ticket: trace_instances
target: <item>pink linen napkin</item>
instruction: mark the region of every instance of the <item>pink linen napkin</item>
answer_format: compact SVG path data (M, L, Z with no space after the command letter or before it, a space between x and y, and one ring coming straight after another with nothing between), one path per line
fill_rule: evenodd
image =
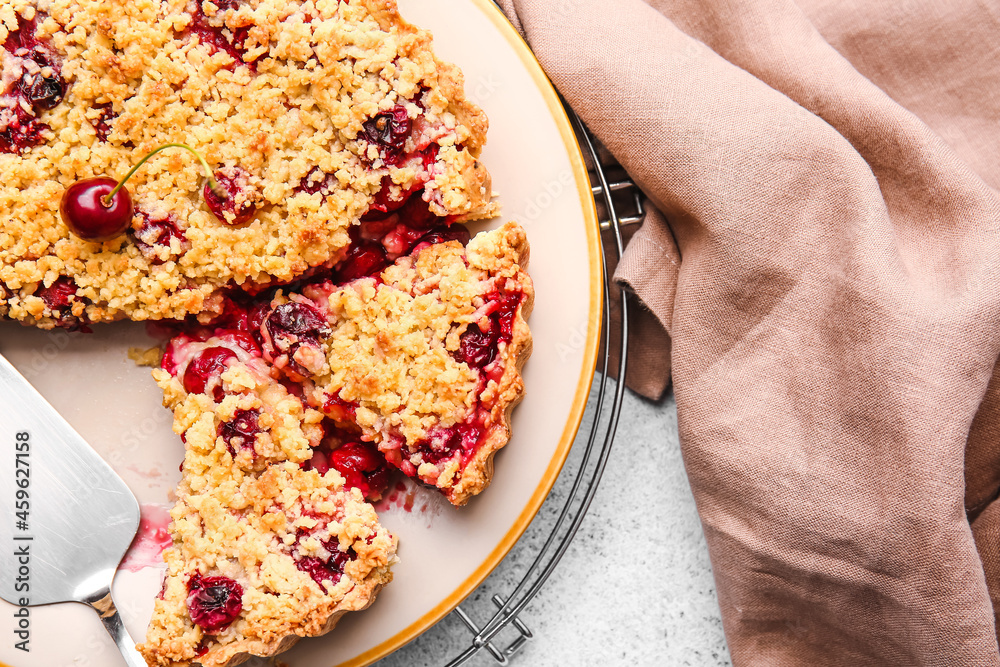
M710 548L727 638L736 665L1000 665L995 620L1000 598L1000 211L1000 4L980 0L621 0L504 0L505 7L566 99L640 185L656 209L630 244L616 276L635 291L659 324L646 323L640 344L645 361L629 381L646 395L657 395L673 379L684 457Z

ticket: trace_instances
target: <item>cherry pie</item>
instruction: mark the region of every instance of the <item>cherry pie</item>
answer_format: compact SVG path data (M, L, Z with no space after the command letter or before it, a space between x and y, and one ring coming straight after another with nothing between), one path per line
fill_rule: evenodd
M324 634L348 611L365 609L391 577L397 539L381 526L370 502L379 499L397 473L436 487L459 506L490 484L494 454L509 441L509 416L524 391L520 370L532 347L526 319L534 302L525 234L514 222L472 238L461 222L495 216L489 175L478 161L488 124L483 113L465 99L459 70L434 58L429 35L402 21L392 0L0 0L3 75L0 100L0 316L45 328L85 329L92 323L121 319L166 321L173 332L155 376L186 449L166 553L167 572L141 652L152 667L236 665L250 655L271 656L302 638ZM106 242L85 242L60 219L58 201L68 186L86 177L123 175L140 157L167 143L188 143L213 165L215 188L203 185L188 153L156 154L128 181L135 212L127 233Z
M349 229L363 217L389 214L416 193L434 215L448 222L494 216L489 175L478 160L488 124L483 112L465 99L459 69L434 58L429 34L402 21L392 0L134 0L110 3L97 0L4 0L0 4L3 77L0 86L0 221L0 315L43 327L81 328L90 323L126 318L141 320L219 314L224 289L262 290L342 260L350 242ZM94 176L120 177L142 156L167 143L188 143L206 157L226 198L200 185L201 173L190 154L179 151L158 153L129 180L136 212L127 234L103 243L84 241L70 232L59 215L60 195L73 181Z

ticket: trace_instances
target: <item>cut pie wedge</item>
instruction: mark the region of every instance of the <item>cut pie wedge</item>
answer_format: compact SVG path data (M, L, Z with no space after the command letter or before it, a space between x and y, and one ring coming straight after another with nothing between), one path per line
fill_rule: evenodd
M164 365L180 377L160 369L155 375L165 391L165 403L175 411L175 429L185 441L186 453L170 527L174 544L163 553L168 569L141 651L149 664L173 667L195 662L206 667L238 664L249 655L270 656L290 648L298 639L327 633L344 613L367 608L392 577L390 569L395 560L396 538L384 528L359 489L348 487L336 469L317 470L307 464L325 436L322 414L310 409L270 376L265 363L237 336L223 335L207 341L176 341Z
M493 473L493 455L510 440L510 411L522 399L524 387L520 371L531 350L531 336L525 319L533 306L533 284L525 272L529 248L522 229L512 222L495 231L479 234L464 249L458 241L419 245L375 278L359 279L345 285L326 283L276 298L263 324L265 356L290 379L303 377L306 400L344 428L359 431L363 440L375 442L389 463L406 474L441 490L452 504L462 505L488 485ZM285 319L306 320L305 313L315 313L324 325L303 335L282 326ZM291 319L287 313L303 314Z
M407 253L389 263L382 249L410 228L395 222L381 242L359 241L332 271L293 288L241 303L231 302L224 316L211 325L176 336L168 346L159 379L179 420L200 418L208 407L219 405L225 424L271 420L272 408L261 408L276 397L308 406L302 417L281 416L291 423L316 424L322 415L328 419L293 451L262 437L231 452L244 469L253 469L277 447L290 461L314 460L319 467L337 463L342 456L332 456L341 445L351 444L356 456L367 456L363 469L339 467L344 476L365 473L364 494L376 500L383 487L381 466L368 443L373 443L390 466L441 490L452 503L460 506L487 487L492 476L492 456L510 440L509 414L525 393L520 370L531 351L531 336L526 320L533 304L533 285L525 270L530 251L522 228L514 222L478 235L464 246L460 240L447 240L442 232L417 231ZM179 385L189 394L183 403L170 400ZM238 400L227 393L233 386L248 388ZM240 434L246 427L233 427L227 432ZM237 385L236 371L248 376ZM462 236L453 228L447 235Z

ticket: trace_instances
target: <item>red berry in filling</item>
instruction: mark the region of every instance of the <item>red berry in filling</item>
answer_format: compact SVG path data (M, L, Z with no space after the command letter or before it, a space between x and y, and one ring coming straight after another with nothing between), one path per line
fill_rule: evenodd
M35 39L36 20L27 21L18 16L16 29L9 32L3 46L4 50L10 54L10 59L4 58L4 86L9 92L12 104L0 110L0 153L20 153L43 142L42 132L49 129L47 125L39 122L35 116L42 111L52 109L60 103L65 96L66 84L59 72L53 55L47 45Z
M220 423L218 430L218 434L228 446L231 452L235 455L239 449L244 447L252 448L258 433L260 433L259 420L260 412L256 410L237 410L232 421Z
M266 332L264 349L266 358L277 368L285 371L292 380L299 381L310 375L310 367L315 371L325 358L319 348L319 337L329 332L329 327L323 316L314 307L298 302L289 302L278 306L269 314L264 322L263 328Z
M405 106L397 105L391 109L377 115L363 124L364 133L367 139L379 147L381 156L386 165L393 165L398 164L402 157L405 143L412 130L412 124Z
M419 191L416 187L409 191L402 192L397 199L392 197L393 183L391 176L387 175L382 178L379 191L374 194L369 209L362 217L361 221L382 220L390 213L400 208Z
M31 77L26 76L22 81L21 88L23 95L36 110L48 110L53 108L61 102L65 93L65 84L60 76L44 76L39 74Z
M255 305L247 311L246 326L248 331L253 337L256 342L261 345L263 344L262 326L271 309L269 303L263 302Z
M243 331L231 331L226 334L238 347L254 355L260 356L262 352L261 347L257 339L251 332Z
M297 339L309 339L317 342L319 337L329 331L329 326L321 314L314 308L306 304L295 302L287 302L274 308L266 318L266 326L273 339L278 336L293 336Z
M72 297L76 294L77 288L75 283L70 277L62 276L54 281L49 287L42 288L37 294L43 301L48 308L53 311L59 311L70 306Z
M226 369L230 359L236 358L236 354L230 349L223 347L212 347L205 350L191 360L188 365L182 380L182 384L187 392L198 394L205 393L206 387L212 379L221 375ZM213 395L216 401L221 401L223 394L221 385L215 385Z
M324 413L333 420L344 422L353 422L355 418L357 405L341 398L338 393L337 395L327 394L324 401L323 406Z
M319 192L325 195L330 194L334 188L335 177L331 174L325 173L318 167L314 167L300 182L296 189L297 191L312 194Z
M111 123L116 116L111 103L95 105L93 108L99 110L99 115L90 121L99 140L106 142L112 130Z
M430 439L419 444L414 449L421 454L423 461L436 464L445 459L450 459L457 453L461 453L463 466L475 451L483 432L482 428L478 423L462 423L446 429L436 429L430 433Z
M385 249L380 243L369 241L360 241L352 244L345 258L337 265L334 275L334 280L338 283L345 283L359 278L379 275L389 264Z
M250 181L249 174L240 167L229 167L216 171L214 177L218 185L225 193L227 197L223 198L207 183L204 188L204 199L209 209L220 221L233 226L239 226L247 223L252 219L257 209L256 200Z
M458 360L464 362L473 368L484 368L496 358L498 337L496 327L492 325L489 331L483 333L477 324L470 324L460 339L460 347L456 356Z
M193 622L199 626L207 633L217 633L228 627L239 615L243 609L242 601L243 589L241 585L233 580L223 576L205 577L196 572L190 578L187 585L188 591L187 603L189 614Z
M113 239L124 233L130 226L133 215L133 206L131 196L125 188L120 188L108 204L106 198L118 184L114 179L103 177L83 179L71 185L64 191L60 204L60 212L62 219L74 234L86 241L101 242Z
M496 292L487 296L487 301L493 305L493 310L490 314L490 328L484 333L477 324L470 324L460 339L460 348L455 354L456 359L476 368L482 368L490 364L497 356L499 342L508 342L512 339L514 319L522 297L521 293L502 293Z
M36 118L20 107L13 110L6 110L0 111L0 127L4 127L0 132L0 153L14 153L19 154L34 146L43 143L42 132L49 129L48 125L38 122Z
M154 219L151 215L139 209L137 213L141 220L139 226L133 229L132 234L139 249L153 264L161 264L164 260L160 258L156 248L161 247L172 248L172 239L177 239L182 249L187 243L186 235L179 227L176 220L169 215L165 218Z
M494 300L499 304L493 316L499 327L499 339L503 341L509 342L513 335L513 326L517 309L521 302L522 296L520 293L495 293L490 295L489 299Z
M299 556L295 558L297 568L309 574L320 587L324 588L323 582L329 580L334 586L340 581L347 563L356 555L353 549L343 552L339 550L339 545L336 539L332 539L322 544L331 554L327 560L312 556Z
M3 47L19 60L21 76L16 89L20 94L36 112L52 109L60 103L65 95L66 85L47 46L35 38L36 21L24 21L18 16L18 29L9 34Z
M463 246L467 245L470 239L470 234L467 228L461 225L456 224L449 226L440 226L420 238L417 245L424 244L436 244L451 241L459 241Z
M192 16L192 21L188 29L189 32L198 36L201 42L217 50L225 52L235 61L234 65L239 63L254 69L254 62L244 60L247 51L246 42L249 35L249 27L245 26L230 30L222 24L221 17L227 9L237 9L241 3L237 0L218 0L214 3L219 8L215 17L217 25L213 25L212 20L204 13L201 0L197 0L197 11Z
M329 471L330 467L329 461L327 453L321 449L315 449L311 458L302 465L303 469L308 470L315 470L321 475L325 474Z
M354 442L347 442L328 455L329 465L338 471L344 478L347 486L357 488L370 500L379 498L387 487L389 482L388 467L384 458L374 445L370 443Z

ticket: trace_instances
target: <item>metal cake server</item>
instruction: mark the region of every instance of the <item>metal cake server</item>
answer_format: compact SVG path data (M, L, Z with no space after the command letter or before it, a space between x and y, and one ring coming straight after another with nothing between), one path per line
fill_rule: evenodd
M92 606L115 641L128 667L147 667L124 626L111 597L111 586L117 567L140 526L139 503L119 476L1 354L0 357L0 513L0 598L21 608L54 603L75 601Z

